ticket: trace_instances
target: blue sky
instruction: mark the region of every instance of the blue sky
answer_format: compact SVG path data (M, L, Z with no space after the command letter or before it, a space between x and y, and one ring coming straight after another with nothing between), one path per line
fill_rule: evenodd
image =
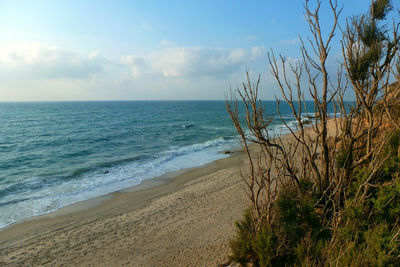
M262 97L272 100L277 92L270 76L266 59L267 50L272 49L294 60L300 57L298 36L307 37L308 33L303 13L303 1L293 0L269 1L227 1L223 0L203 1L61 1L54 0L42 1L0 1L0 101L108 100L223 99L231 86L236 87L244 80L245 68L249 68L252 74L261 74L263 80ZM342 19L353 14L360 14L368 9L369 0L343 0L344 8ZM322 0L321 22L327 28L330 22L327 1ZM337 56L339 50L332 53Z

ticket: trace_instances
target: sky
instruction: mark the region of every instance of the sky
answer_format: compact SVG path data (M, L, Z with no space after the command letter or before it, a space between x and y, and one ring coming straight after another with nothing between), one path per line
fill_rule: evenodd
M263 99L274 99L278 92L267 62L267 52L273 49L276 54L282 54L294 62L299 59L299 36L306 39L309 34L303 11L304 1L298 0L246 0L225 0L147 1L59 0L0 0L0 101L55 101L102 100L224 100L231 89L236 89L245 79L246 68L250 71L251 77L256 78L259 73L262 79L260 94ZM341 22L347 17L368 11L369 0L338 0L344 6ZM338 47L341 33L337 33L331 54L330 68L336 69L340 54ZM322 0L321 23L323 28L328 29L331 22L327 0ZM400 7L396 1L396 8Z

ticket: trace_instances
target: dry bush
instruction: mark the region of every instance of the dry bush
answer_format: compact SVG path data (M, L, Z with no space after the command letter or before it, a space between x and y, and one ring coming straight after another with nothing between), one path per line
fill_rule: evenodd
M396 135L395 129L400 130L398 118L399 105L399 86L391 83L396 76L395 69L399 46L398 33L398 24L393 24L391 33L382 25L391 7L389 0L372 0L370 13L349 19L342 33L343 62L333 80L326 68L331 46L338 29L338 19L342 10L334 0L324 1L330 8L333 21L328 30L322 29L319 18L322 1L316 0L312 8L307 0L304 6L306 19L312 36L301 44L302 61L294 64L288 62L284 56L276 57L273 52L268 53L271 72L282 94L282 100L276 99L280 116L280 104L283 100L290 108L298 125L293 130L281 115L281 120L290 132L289 136L272 138L268 130L269 121L265 118L263 104L259 97L260 76L253 85L247 71L247 81L227 103L227 109L240 136L243 147L249 161L249 170L241 174L247 186L251 206L243 222L238 224L238 237L232 241L233 260L242 263L248 262L265 266L270 265L301 264L318 266L333 265L340 263L351 264L355 262L371 264L372 258L360 258L352 262L351 255L364 252L368 254L381 252L380 263L395 262L400 264L398 244L399 215L392 215L393 221L385 225L376 218L395 200L400 202L397 174L399 165L398 154L388 153L388 146ZM377 252L370 239L357 237L366 233L376 237L376 243L383 244L389 238L390 251L383 249ZM356 96L352 107L348 108L344 99L346 90L352 90ZM304 94L310 95L314 106L314 110L307 110ZM329 118L328 108L331 104L335 110L335 118ZM392 195L392 199L386 199L379 190L385 190ZM303 121L302 113L310 114L311 123ZM251 143L259 148L259 153L252 152ZM244 107L244 118L242 118L238 102ZM370 203L380 203L377 209ZM371 227L365 227L370 222Z

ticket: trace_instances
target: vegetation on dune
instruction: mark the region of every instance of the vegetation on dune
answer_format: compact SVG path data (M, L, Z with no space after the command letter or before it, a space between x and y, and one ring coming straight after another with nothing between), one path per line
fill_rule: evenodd
M388 14L394 11L390 0L372 0L368 13L347 19L345 27L339 29L338 22L342 9L334 0L323 2L317 0L313 3L305 2L305 15L312 37L301 45L302 62L290 63L282 56L276 57L272 51L268 56L271 71L286 103L290 106L297 123L297 130L290 129L290 138L272 138L267 130L268 122L264 117L262 104L258 96L259 78L254 85L247 75L247 81L237 93L227 104L227 109L238 132L249 161L249 169L241 174L246 184L251 205L240 222L236 223L237 235L231 242L231 260L245 266L250 263L254 266L400 266L400 96L400 74L398 22L386 23ZM331 77L326 67L332 42L339 30L342 34L341 44L343 60L338 72ZM322 3L330 8L333 20L330 29L321 29L319 17ZM343 98L348 89L356 95L354 105L348 109ZM307 110L304 97L306 92L313 99L315 110ZM248 150L251 142L260 146L260 153L256 155ZM328 105L334 105L336 112L335 118L329 118ZM241 118L237 102L244 103L245 117ZM303 121L303 113L312 113L311 120ZM287 126L285 119L281 116L283 123Z

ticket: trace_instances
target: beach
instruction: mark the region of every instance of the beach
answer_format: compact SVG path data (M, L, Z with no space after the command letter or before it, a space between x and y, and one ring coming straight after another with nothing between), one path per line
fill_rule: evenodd
M0 230L0 266L60 266L176 266L215 266L226 262L229 251L229 240L233 238L235 233L235 221L240 219L248 203L243 182L240 176L240 170L245 166L247 159L243 153L237 151L231 156L200 167L168 174L161 177L145 181L141 185L65 207L53 213L32 218Z
M165 115L165 120L156 120L148 125L142 121L132 124L129 120L141 117L134 112L138 106L155 109L154 103L95 103L88 107L80 103L60 103L41 104L35 107L38 112L52 108L58 108L61 118L67 118L64 112L79 121L74 109L86 112L85 118L90 117L91 112L105 109L91 125L82 124L68 132L63 132L70 123L64 123L62 128L51 122L58 132L51 133L52 142L48 141L49 136L32 134L30 139L18 137L9 153L21 162L17 167L11 160L0 187L0 216L4 225L0 230L0 266L122 266L215 266L228 262L229 242L235 235L235 222L242 218L243 212L250 204L246 194L246 187L239 172L247 170L247 156L238 147L238 137L226 116L223 102L156 103L164 106L153 119L172 107L177 108L185 104L186 113L180 122ZM130 116L120 116L116 127L109 130L101 118L111 119L107 112L119 107L121 113L131 111ZM275 121L271 122L271 131L279 132L283 126L276 116ZM202 117L195 120L193 116L197 108L202 108ZM26 130L27 122L21 121L20 129ZM145 135L152 142L142 142ZM36 121L44 130L47 126ZM250 151L257 152L254 144ZM182 124L190 120L195 124ZM272 112L275 106L267 105ZM293 118L287 115L293 125ZM228 150L235 153L221 153ZM7 109L15 110L11 105ZM121 130L124 134L116 135ZM48 155L42 156L44 150Z

